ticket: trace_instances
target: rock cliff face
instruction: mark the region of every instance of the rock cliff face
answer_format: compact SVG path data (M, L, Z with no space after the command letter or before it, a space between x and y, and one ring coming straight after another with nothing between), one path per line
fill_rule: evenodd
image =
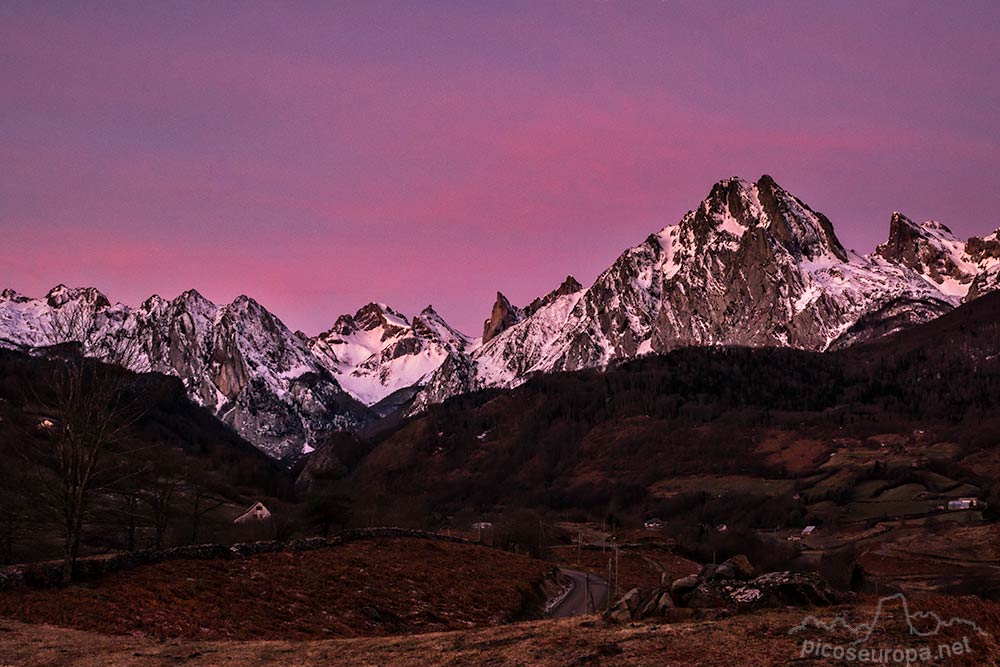
M970 289L977 276L1000 263L1000 242L997 231L984 238L974 237L964 242L958 239L948 227L933 220L918 224L899 212L893 214L890 225L889 240L877 247L874 254L892 263L909 268L946 294L952 296L975 298Z
M500 292L497 292L497 298L493 306L490 318L485 321L483 329L482 342L485 343L512 326L524 319L524 314L523 310L512 306L508 299Z

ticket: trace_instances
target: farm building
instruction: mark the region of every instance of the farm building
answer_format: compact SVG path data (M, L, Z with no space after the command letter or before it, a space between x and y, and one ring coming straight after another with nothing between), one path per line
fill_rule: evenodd
M242 514L233 521L234 524L241 524L256 521L263 521L269 519L271 515L270 511L259 501Z
M947 509L950 511L956 511L972 509L979 506L978 499L974 498L959 498L949 500L947 504Z

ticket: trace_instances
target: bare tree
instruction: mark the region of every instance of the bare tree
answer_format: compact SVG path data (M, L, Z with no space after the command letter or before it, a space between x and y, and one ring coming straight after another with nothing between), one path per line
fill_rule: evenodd
M137 485L130 483L134 480L124 480L122 483L115 485L114 493L119 501L118 515L125 533L125 547L130 552L135 551L137 547L137 534L139 527L140 513L139 509L140 497L140 490Z
M186 486L190 499L190 503L188 515L190 528L189 543L194 544L198 542L201 528L204 517L213 511L226 504L227 500L219 495L213 493L206 479L201 475L189 471L186 477Z
M49 386L38 394L39 401L51 415L44 447L32 452L30 457L37 465L43 504L52 512L62 529L63 547L63 581L71 580L91 499L95 492L110 489L124 475L115 458L107 456L112 448L125 442L127 433L142 415L141 384L135 375L125 369L136 368L141 357L137 340L120 329L110 334L100 332L92 313L81 305L69 302L54 312L51 335L54 360Z
M310 492L302 509L303 520L319 531L324 538L328 537L333 528L346 526L351 518L351 508L349 496L324 489Z
M4 462L0 469L0 505L3 509L0 513L0 565L7 565L13 563L16 546L29 520L29 507L26 499L21 491L26 485L26 473L24 467L15 462Z
M154 531L154 548L159 549L163 548L165 544L165 537L174 513L174 502L175 494L180 482L174 474L158 472L152 477L143 492L142 498L149 510L149 515Z

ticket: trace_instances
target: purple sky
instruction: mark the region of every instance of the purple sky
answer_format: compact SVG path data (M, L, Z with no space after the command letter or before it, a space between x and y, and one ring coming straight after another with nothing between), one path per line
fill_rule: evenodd
M98 286L113 299L135 304L154 292L169 298L192 286L219 303L247 292L294 327L315 333L370 300L383 300L411 315L431 302L446 319L470 333L478 333L498 288L520 304L556 286L568 272L587 284L621 252L698 204L717 179L766 173L832 220L844 244L866 252L886 236L891 211L942 221L963 237L1000 227L1000 2L821 3L547 2L281 3L166 2L113 4L31 1L0 3L0 285L38 296L57 283Z

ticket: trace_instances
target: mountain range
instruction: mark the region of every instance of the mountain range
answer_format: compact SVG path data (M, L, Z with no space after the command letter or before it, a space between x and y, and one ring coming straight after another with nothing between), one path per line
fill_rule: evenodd
M311 451L330 430L359 430L394 412L415 414L450 397L484 388L517 386L534 374L606 367L646 354L662 354L681 347L728 345L825 351L845 348L932 320L1000 286L1000 231L962 241L939 221L915 222L898 212L891 216L887 241L865 256L843 247L830 221L765 175L753 183L736 177L717 182L701 205L625 252L587 288L570 276L554 290L519 308L499 292L480 336L470 337L447 324L430 306L411 318L382 303L370 303L352 315L339 316L330 329L314 337L292 331L255 300L242 295L229 304L217 306L192 289L169 301L154 295L137 307L114 304L97 289L57 286L42 298L29 298L9 289L0 292L0 346L28 351L59 343L58 322L71 312L86 323L85 351L110 338L131 340L140 352L132 369L178 376L194 402L206 407L269 456L290 461Z

